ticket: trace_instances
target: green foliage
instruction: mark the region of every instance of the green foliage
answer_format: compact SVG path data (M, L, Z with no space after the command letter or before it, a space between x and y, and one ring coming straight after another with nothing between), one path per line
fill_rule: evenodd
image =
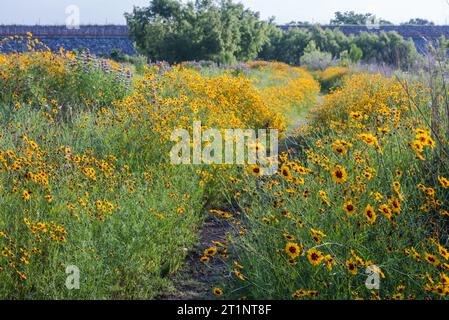
M255 59L264 44L268 41L267 32L269 24L260 20L257 14L244 8L243 4L236 4L229 0L225 0L218 2L210 0L191 2L184 4L175 0L153 0L148 8L135 8L132 14L126 14L127 21L131 36L135 42L140 53L152 60L165 60L172 63L177 62L196 60L211 60L216 62L225 63Z
M363 52L357 45L353 44L352 44L350 49L349 51L345 50L340 53L339 65L347 67L349 67L351 64L360 62L363 56Z
M273 25L269 32L270 41L264 47L258 57L265 60L278 60L292 65L296 65L300 62L300 58L303 54L306 47L311 40L311 36L307 29L297 28L292 28L285 32Z
M342 13L338 11L335 14L335 19L331 20L330 24L335 25L365 25L371 22L376 22L382 25L391 25L393 24L389 21L381 19L378 20L374 15L369 13L363 14L359 14L352 11Z
M50 109L59 107L65 118L78 110L97 110L103 106L110 105L112 101L123 98L129 92L130 86L129 71L124 69L113 70L116 66L114 62L109 60L93 60L85 55L69 58L65 55L29 53L21 57L13 57L9 66L0 66L0 72L4 72L5 76L0 78L0 104L20 106L25 104L33 107L38 106L45 106ZM27 67L18 67L23 63Z
M343 13L339 11L335 13L335 18L329 23L336 25L364 25L366 24L368 20L372 15L368 13L366 14L358 14L353 11L349 11Z
M424 19L418 18L414 18L405 23L402 24L405 25L411 25L428 26L433 26L435 25L434 22Z
M6 299L150 299L174 289L168 275L179 269L187 254L186 250L193 247L198 237L196 228L200 225L204 194L194 167L174 167L160 161L161 146L144 149L143 129L114 117L114 100L124 98L128 93L132 79L124 79L127 68L112 61L60 50L62 52L39 51L0 56L0 125L2 129L0 139L0 248L9 248L0 255L0 297ZM80 271L80 290L68 290L65 286L67 265L76 265ZM8 172L9 165L28 148L28 135L33 141L33 151L17 160L17 171ZM39 167L47 182L37 183L28 179ZM86 176L80 165L89 167L96 172L95 178ZM49 224L40 236L35 226ZM4 155L5 149L15 153L6 162ZM108 204L107 217L103 215L104 209L99 204ZM26 191L31 196L24 202L21 194ZM108 167L106 176L101 173L100 162L103 169ZM57 232L52 229L55 224L63 230ZM20 251L25 256L18 264Z
M317 77L320 83L322 92L324 93L328 93L342 87L347 76L351 74L350 63L344 60L340 60L339 66L330 67L321 72L319 71L315 72L315 77Z
M135 42L139 52L151 60L163 60L173 63L197 60L206 60L222 63L230 63L259 59L280 61L293 65L298 65L309 43L313 40L320 52L316 60L328 60L328 52L334 60L340 58L341 52L345 61L358 62L362 59L366 62L382 63L403 68L410 68L417 58L417 52L412 40L406 40L395 32L366 33L347 36L339 29L326 29L303 22L293 22L287 25L288 29L284 32L271 21L260 21L258 14L244 8L243 4L237 4L230 0L215 1L210 0L191 2L184 4L177 0L153 0L147 8L135 8L133 12L126 15L131 36ZM351 12L337 12L332 25L366 25L374 16L370 14L358 14ZM380 25L390 25L389 21L379 20Z
M424 128L430 114L428 89L409 83L405 89L395 80L364 74L346 79L342 88L327 96L323 105L313 109L308 129L299 132L298 137L288 150L289 156L281 166L278 177L247 178L242 183L247 193L241 193L236 201L244 212L237 218L245 227L244 235L234 237L231 247L237 257L245 281L236 278L228 280L223 291L231 293L226 298L271 299L387 299L446 299L445 293L437 290L447 256L440 243L447 245L447 222L439 211L444 207L425 206L426 200L420 187L430 191L433 199L447 200L448 193L439 176L443 172L447 175L447 162L435 159L439 147L422 149L427 161L419 160L409 142L416 138L417 128ZM379 266L381 290L375 291L366 286L367 268L373 265ZM360 140L359 134L371 130L383 146L377 150ZM331 177L334 165L346 167L348 180L340 183ZM371 222L366 214L369 205L378 212ZM413 101L423 113L409 107L409 94L414 95ZM341 142L350 142L350 150L335 148ZM358 184L349 180L361 181L362 175L373 168L373 175L368 173L366 180ZM382 206L397 212L391 216L382 214ZM404 106L400 117L390 114L389 110L398 110ZM367 114L364 119L354 122L354 114ZM385 135L378 134L379 125L387 129ZM322 256L314 264L312 252ZM431 253L438 263L425 259ZM447 141L440 138L442 148L446 149ZM447 89L437 95L442 97L447 95ZM326 261L326 254L332 259ZM230 262L230 269L236 269ZM348 212L347 203L352 210Z
M350 61L357 62L362 59L366 62L381 63L406 69L411 67L417 61L419 56L412 40L406 40L396 32L387 32L383 31L379 33L361 32L360 34L347 36L338 29L324 29L319 26L314 26L310 28L290 28L282 33L272 31L269 33L270 43L265 46L260 55L260 59L271 60L277 60L292 64L298 64L300 58L304 53L306 48L311 41L314 41L318 49L322 52L329 52L333 58L341 58L341 53L345 52L342 57L347 59L349 54Z
M364 60L370 62L384 63L390 65L406 69L411 68L418 58L418 54L412 40L406 40L395 31L388 32L383 31L377 34L367 32L363 32L354 39L356 45L363 50Z
M71 123L51 125L43 112L24 107L14 111L12 116L6 117L4 113L7 108L0 108L0 123L3 129L0 139L0 151L12 148L19 134L25 132L30 136L34 137L42 150L50 150L43 158L58 170L58 176L51 179L51 193L54 199L51 204L38 200L40 191L35 190L27 206L15 194L10 192L12 177L4 174L0 175L0 204L2 208L0 215L0 229L5 230L17 242L17 246L28 247L33 243L33 236L23 222L24 216L33 221L54 221L68 230L67 241L63 243L41 244L45 254L39 258L33 257L27 269L27 282L20 282L17 275L7 269L0 273L0 296L4 299L153 299L162 292L168 293L173 288L169 278L160 274L166 267L171 274L180 267L187 253L183 248L192 248L197 239L196 226L201 224L202 218L200 214L203 202L203 189L199 188L193 167L169 167L163 171L158 163L144 162L140 150L135 150L134 137L142 134L140 127L98 126L101 118L91 111L79 112L74 116ZM117 183L114 188L104 177L98 175L99 183L86 182L73 166L69 166L63 155L58 156L53 152L61 145L70 146L75 154L92 154L99 159L106 159L113 154L117 157ZM80 198L90 201L97 199L107 199L115 205L114 213L104 221L99 221L77 208L76 213L67 209L63 203L72 203L77 205ZM65 269L67 265L76 265L81 271L81 290L67 290L65 286L66 276ZM173 198L173 194L180 198L189 193L188 206ZM185 205L186 214L177 214L177 207ZM9 244L4 238L0 237L2 248ZM128 190L129 185L135 188L134 193ZM90 197L83 195L87 187ZM22 185L24 189L32 185ZM127 170L125 164L133 170Z
M359 62L363 57L363 50L359 48L356 44L352 44L349 53L349 57L352 62Z
M312 70L323 70L331 65L332 61L332 54L325 52L320 51L320 49L316 47L315 41L311 41L304 51L304 55L300 59L301 64Z

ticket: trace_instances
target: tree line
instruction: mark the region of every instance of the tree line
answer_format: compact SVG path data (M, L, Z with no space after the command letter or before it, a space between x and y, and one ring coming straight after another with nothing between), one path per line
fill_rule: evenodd
M134 41L139 52L153 61L162 60L172 63L196 60L207 60L226 64L257 59L275 60L297 65L308 56L322 56L328 59L346 59L356 62L361 61L383 63L402 68L410 67L418 55L412 40L405 39L395 31L373 33L365 32L355 35L346 35L338 29L324 29L317 25L309 25L305 23L295 23L295 26L282 31L272 20L266 21L261 20L259 14L232 0L197 0L184 3L177 0L152 0L147 8L135 7L132 13L125 14L131 37ZM330 24L337 25L365 25L372 15L368 14L357 14L353 12L337 12ZM409 22L428 26L431 22L420 19L414 19ZM381 24L389 24L388 20L379 20Z

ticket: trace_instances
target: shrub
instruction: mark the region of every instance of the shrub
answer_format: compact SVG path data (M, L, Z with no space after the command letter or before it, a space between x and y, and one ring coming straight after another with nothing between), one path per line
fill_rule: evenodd
M331 54L327 52L323 52L317 48L315 42L311 41L304 51L304 53L300 59L300 63L304 66L311 70L323 70L330 66L334 62Z
M347 36L339 30L323 29L319 25L310 27L292 27L282 32L273 32L269 33L270 41L259 54L259 58L266 60L276 60L296 65L299 61L299 59L305 52L311 41L313 41L318 49L323 52L329 52L335 60L340 57L341 52L346 52L352 62L357 62L361 59L365 62L382 64L387 64L394 67L408 69L413 67L419 58L416 48L412 40L405 39L396 32L383 32L378 33L362 32L360 34Z

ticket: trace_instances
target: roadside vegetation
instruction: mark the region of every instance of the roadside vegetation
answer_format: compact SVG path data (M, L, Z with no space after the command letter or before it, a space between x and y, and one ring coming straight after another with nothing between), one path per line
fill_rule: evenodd
M34 45L35 39L29 35L21 40L29 43L31 49L27 53L0 55L1 106L0 120L2 128L0 139L0 201L2 209L0 223L0 296L13 299L116 298L153 298L174 290L169 277L181 267L187 253L195 247L204 216L204 208L222 198L218 178L242 169L204 166L172 166L169 160L170 134L174 128L192 126L193 120L201 120L204 127L241 127L286 129L286 118L280 113L286 105L300 112L314 101L319 92L319 85L306 71L285 65L256 62L240 74L231 69L185 67L162 64L145 67L145 74L129 80L130 66L92 57L86 57L62 50L56 53ZM66 266L76 265L81 271L81 289L70 291L65 288ZM285 90L284 86L300 90Z
M156 0L147 8L137 8L127 17L142 58L110 60L81 52L52 52L30 34L4 39L0 46L14 40L24 45L24 52L0 54L0 284L0 297L10 299L154 299L176 293L174 281L191 253L200 253L196 262L212 270L219 261L226 271L220 279L206 279L210 294L226 299L445 299L449 294L448 200L449 196L449 112L447 42L443 37L436 46L429 44L428 55L418 57L413 44L394 33L364 34L349 37L317 27L281 31L268 22L261 22L257 15L230 1L182 4L172 0ZM197 120L204 128L277 129L280 133L279 169L274 176L261 176L260 166L206 165L175 165L170 162L171 133L180 127L191 133ZM200 235L206 219L219 223L224 235L199 248ZM68 290L65 286L69 266L80 269L80 290ZM367 72L361 63L386 63L391 69L391 73ZM333 23L338 25L349 19L360 22L366 16L340 12ZM379 289L367 287L367 277L378 280ZM150 62L163 59L169 62Z

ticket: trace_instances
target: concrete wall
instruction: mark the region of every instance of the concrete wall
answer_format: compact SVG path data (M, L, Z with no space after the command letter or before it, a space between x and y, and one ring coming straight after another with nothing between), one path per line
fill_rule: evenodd
M68 29L64 26L4 26L0 25L0 39L13 35L23 35L30 32L41 41L55 51L62 47L68 50L88 48L92 53L97 54L109 53L114 49L120 49L124 54L133 55L136 53L132 42L129 37L127 26L106 25L104 26L82 26L77 30L72 30ZM10 51L19 48L18 44L15 48L9 47L0 47L0 51Z

